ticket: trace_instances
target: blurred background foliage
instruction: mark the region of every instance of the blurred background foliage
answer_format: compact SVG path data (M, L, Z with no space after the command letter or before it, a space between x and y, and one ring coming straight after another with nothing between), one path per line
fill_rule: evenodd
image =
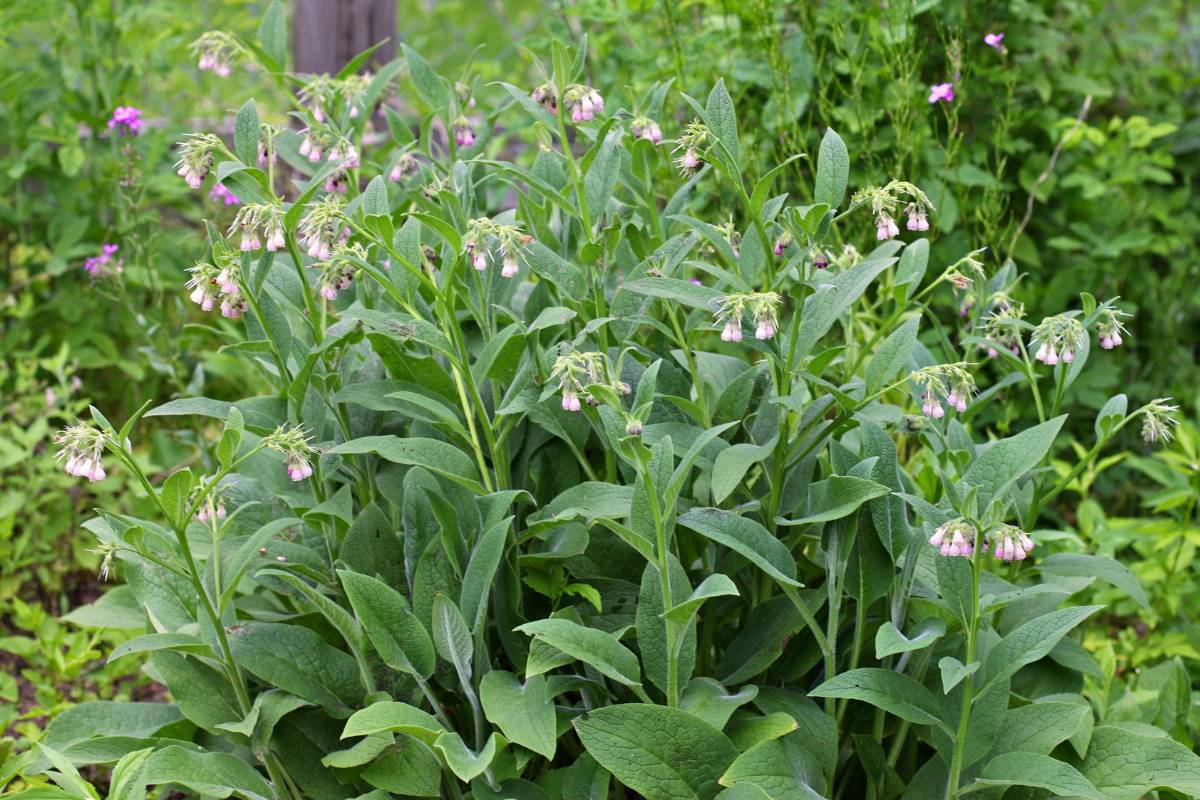
M1193 419L1198 409L1200 314L1200 186L1200 8L1187 0L893 0L857 3L766 0L398 0L396 37L420 52L441 72L477 83L482 106L504 99L496 79L532 88L541 82L532 53L547 52L551 37L589 40L588 77L614 108L629 107L658 80L698 97L722 76L736 101L748 173L757 176L795 152L814 153L826 127L835 127L855 154L851 188L901 177L921 185L937 206L932 240L935 268L985 245L992 270L1012 258L1030 278L1015 291L1033 319L1077 305L1078 292L1113 298L1135 314L1129 345L1092 365L1071 391L1095 409L1119 390L1141 399L1173 394ZM138 502L119 474L87 486L67 477L52 459L51 433L95 403L116 420L151 398L254 393L254 380L221 351L211 318L202 322L183 296L184 271L202 252L201 219L227 225L233 213L221 200L190 191L173 173L173 144L194 129L231 135L233 111L268 83L238 70L226 80L196 69L186 46L208 28L250 35L266 3L258 0L6 0L0 7L6 66L0 80L0 422L0 668L0 741L35 735L45 717L87 697L126 697L155 690L126 667L97 662L98 643L123 637L120 589L96 612L98 559L80 519L95 505ZM1200 677L1200 629L1189 609L1198 584L1196 506L1200 490L1200 432L1186 422L1171 449L1102 461L1055 504L1063 535L1128 562L1147 587L1153 610L1147 614L1098 587L1096 600L1113 603L1088 636L1091 649L1123 670L1174 656ZM195 431L159 429L138 451L150 470L177 462ZM136 138L109 137L106 122L119 104L141 108L148 127ZM721 224L734 206L710 184L698 198L695 214ZM1001 396L988 413L999 426L1028 414L1027 396ZM800 158L776 185L803 198L814 164ZM108 242L120 248L102 275L92 276L82 266ZM929 86L954 83L954 103L930 105ZM682 111L660 123L668 139L690 120ZM1003 52L983 44L987 32L1004 32ZM1090 447L1086 420L1075 446ZM407 82L394 102L403 115ZM964 303L947 292L935 302Z

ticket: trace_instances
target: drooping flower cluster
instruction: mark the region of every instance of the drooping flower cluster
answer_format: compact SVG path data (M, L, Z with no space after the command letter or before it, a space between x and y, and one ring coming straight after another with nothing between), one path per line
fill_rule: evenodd
M1060 362L1068 364L1074 361L1075 356L1087 335L1082 325L1074 315L1062 314L1044 318L1035 329L1031 341L1031 349L1036 348L1034 359L1049 366L1054 366Z
M1018 527L1006 524L1002 524L988 533L988 541L994 557L1003 561L1009 561L1024 560L1035 547L1035 543L1029 535Z
M118 135L137 135L145 124L141 117L142 112L138 108L131 106L117 106L107 124L109 129L113 131Z
M320 162L324 158L326 143L324 129L319 127L309 129L304 132L304 136L298 149L300 155L307 158L314 163Z
M459 116L455 121L452 128L455 144L460 147L469 147L474 145L475 141L475 134L470 120L464 116Z
M357 119L365 110L365 98L373 77L370 72L353 74L342 79L338 84L338 92L344 102L346 111L351 119Z
M329 194L318 201L309 205L307 212L300 220L298 228L301 243L310 257L321 260L330 258L334 244L348 239L350 232L344 223L344 217L340 202L334 194Z
M106 435L96 427L84 424L69 426L56 435L55 442L62 447L57 454L58 458L64 460L65 471L71 475L85 478L92 482L103 480L107 475L102 463L102 456L107 439Z
M963 519L957 519L939 526L929 540L930 544L937 548L942 556L953 557L969 557L974 555L976 545L977 533L976 528Z
M1123 335L1129 335L1122 321L1122 317L1127 317L1131 315L1111 307L1106 307L1101 310L1101 316L1097 327L1100 346L1104 349L1113 349L1122 345L1124 341Z
M515 277L519 270L521 261L525 260L525 248L532 240L531 236L524 234L518 226L500 224L487 217L480 217L469 221L463 247L464 253L470 258L473 268L481 272L487 269L495 255L499 255L501 262L501 277L506 278Z
M340 138L329 151L328 158L330 163L336 165L334 170L327 178L324 186L325 192L336 192L343 193L348 192L349 170L360 168L360 157L357 149L348 139Z
M233 35L220 31L208 31L203 34L189 46L189 50L197 60L198 69L210 71L221 77L228 77L231 73L231 66L233 58L241 53L242 46Z
M922 413L934 419L941 419L946 414L942 404L943 397L950 407L961 413L966 411L976 390L975 380L967 369L970 365L967 361L926 367L910 373L910 380L922 390Z
M742 325L744 316L749 313L756 327L755 336L757 340L768 340L775 336L778 326L778 313L782 300L779 294L772 292L763 293L737 293L727 294L719 300L715 312L716 321L723 325L721 335L722 341L739 342L743 339Z
M198 262L188 271L193 275L186 285L189 290L189 299L200 306L203 311L210 311L219 303L222 316L232 319L240 318L244 313L247 306L239 284L240 264L234 255L224 255L217 258L223 265L219 268L207 262Z
M203 524L220 520L226 517L226 509L220 492L214 488L206 495L196 511L196 520ZM204 486L203 480L194 488L192 501L193 503Z
M561 405L564 411L576 412L581 410L580 394L585 392L588 386L603 384L619 395L629 395L632 391L630 386L614 377L607 359L602 353L593 351L583 352L573 350L556 358L550 377L551 382L557 381L562 395ZM588 396L588 404L596 405L596 401ZM629 432L633 419L627 423L627 432ZM638 430L628 435L637 435L642 431Z
M263 439L263 443L269 448L284 455L284 467L291 481L299 482L313 475L314 471L310 461L315 452L309 443L309 438L302 426L289 427L283 424Z
M548 82L540 85L531 92L530 96L532 100L542 106L546 111L552 115L557 115L558 107L557 90L552 82Z
M337 298L338 292L349 287L358 269L357 263L366 259L367 255L366 249L359 243L348 244L340 243L334 247L328 258L310 266L321 270L317 285L318 293L327 300L333 301Z
M93 277L102 277L121 272L122 266L122 260L114 258L119 249L117 244L104 243L99 254L86 259L83 268L87 272Z
M592 120L597 114L604 113L604 100L596 89L582 84L575 84L568 87L562 96L562 103L570 115L571 121L576 124Z
M265 245L268 252L282 250L286 245L282 209L274 204L258 204L248 203L239 210L227 234L231 236L240 232L239 249L244 252L259 250Z
M256 162L259 167L266 168L277 160L277 154L275 146L275 140L281 130L277 126L261 122L260 127Z
M1143 410L1145 416L1141 432L1146 446L1159 442L1168 443L1172 437L1172 428L1178 421L1174 415L1179 410L1179 406L1172 404L1170 397L1156 399L1147 404Z
M324 123L328 118L327 114L339 92L339 82L327 74L310 75L300 88L298 92L299 103L307 109L314 120L318 123Z
M638 116L633 119L631 125L631 133L637 139L644 139L654 145L661 143L663 136L661 129L658 123L648 117L642 116Z
M901 209L906 216L906 228L911 231L925 231L929 230L928 213L935 209L927 195L915 185L905 181L892 181L883 187L868 186L856 193L851 199L852 207L869 204L875 220L877 239L881 241L890 239L899 235L899 228L895 218Z
M178 144L181 158L176 162L177 174L184 178L188 185L194 189L199 189L212 166L213 158L213 151L223 146L221 140L215 134L191 134Z
M390 170L388 174L388 180L392 182L399 182L407 175L414 173L420 168L414 154L407 151L400 153Z
M703 149L710 140L711 134L707 126L699 120L693 120L687 126L678 140L674 152L684 151L682 155L676 159L676 165L682 175L686 177L698 171L705 163L702 153Z
M781 257L784 253L787 247L793 243L794 239L791 233L783 232L776 239L773 246L773 252L776 257Z

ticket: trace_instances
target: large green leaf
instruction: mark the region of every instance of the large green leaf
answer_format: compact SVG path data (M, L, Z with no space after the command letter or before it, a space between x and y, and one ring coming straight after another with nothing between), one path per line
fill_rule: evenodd
M929 690L909 676L890 670L878 668L859 668L842 673L823 683L808 694L814 697L828 697L860 700L876 706L903 719L919 724L934 724L937 720L937 705L934 697Z
M985 767L976 782L986 786L1028 786L1045 789L1058 796L1091 798L1095 800L1104 800L1104 796L1075 768L1048 755L1026 752L1010 752L996 756Z
M714 796L720 788L716 781L736 756L736 751L729 739L716 729L686 712L668 707L642 704L625 704L596 709L575 720L574 726L588 753L625 785L649 800L705 800Z
M814 193L814 202L827 204L832 209L840 208L846 189L849 173L849 158L846 146L842 139L832 128L827 128L818 151L816 182Z
M1186 796L1200 797L1200 758L1187 747L1169 738L1165 733L1144 725L1105 725L1095 729L1088 752L1079 769L1108 800L1138 800L1157 788L1168 787Z
M238 623L230 632L229 639L234 657L241 667L267 683L337 712L355 704L364 696L358 668L350 654L331 646L312 630L296 625L262 622Z
M1068 632L1103 606L1082 606L1062 609L1051 612L1024 623L1009 633L991 649L986 662L987 685L979 693L984 694L991 686L1009 677L1025 666L1046 656Z
M986 508L992 497L999 497L1021 477L1039 464L1049 451L1066 418L1062 415L1008 438L991 443L971 465L963 476L963 482L979 487L978 501L981 509Z
M771 800L822 800L825 780L820 765L815 757L805 749L799 737L790 736L783 739L776 739L763 742L741 753L720 778L721 785L733 787L749 784L764 790Z
M807 516L793 520L777 520L779 525L798 525L829 521L839 519L853 513L866 502L890 494L891 490L886 486L871 480L858 477L839 475L811 484L808 491L810 512Z
M895 258L876 258L868 257L845 271L832 276L820 275L815 278L816 291L805 300L795 346L796 357L807 356L813 347L830 329L840 316L848 310L854 302L858 300L876 277L894 262Z
M1150 608L1148 599L1140 583L1128 567L1113 558L1101 555L1076 553L1055 553L1037 562L1038 570L1052 574L1073 577L1094 577L1111 584L1122 590L1146 610Z
M339 570L338 574L352 606L372 644L388 666L422 678L429 678L435 669L436 661L433 644L426 629L411 611L402 595L377 579L347 570Z
M396 436L367 436L348 441L331 449L330 454L351 454L374 453L393 463L421 466L482 495L483 489L478 481L479 475L473 460L460 449L446 442L429 438L404 438Z
M612 634L593 628L586 627L567 619L559 618L548 618L527 623L515 629L534 637L573 658L587 663L606 676L624 685L631 686L640 686L640 669L637 657Z
M354 713L347 721L341 735L342 739L358 736L366 736L386 731L404 734L415 737L431 745L444 730L444 726L429 713L403 702L387 701L378 701Z
M270 785L256 770L244 761L228 753L214 752L199 752L179 746L170 746L154 752L147 759L143 768L142 779L147 785L177 784L205 797L226 798L236 794L249 800L274 800L275 795Z
M556 723L554 703L548 692L545 678L540 675L530 676L523 685L511 672L492 670L480 681L480 699L487 718L499 727L509 740L539 753L549 759L553 759L556 749Z
M678 523L742 555L777 581L790 586L797 586L795 560L786 546L759 523L731 512L712 508L699 508L690 510L679 517Z

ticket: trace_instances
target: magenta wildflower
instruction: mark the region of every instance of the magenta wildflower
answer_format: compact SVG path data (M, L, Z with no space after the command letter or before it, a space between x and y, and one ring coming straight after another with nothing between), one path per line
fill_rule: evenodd
M930 88L930 92L928 102L934 104L941 102L950 102L954 100L954 84L948 83L933 84Z
M117 106L108 122L108 127L119 135L137 135L145 124L141 118L141 111L134 106Z
M1002 42L1005 36L1003 32L999 33L989 33L984 36L983 40L986 45L1000 52L1004 52L1005 48Z
M209 193L210 198L215 201L222 202L227 206L234 205L238 205L241 203L240 199L222 184L218 183L213 186Z
M86 259L83 267L92 277L102 277L114 273L120 273L122 262L113 258L119 249L119 245L106 243L102 247L101 253Z

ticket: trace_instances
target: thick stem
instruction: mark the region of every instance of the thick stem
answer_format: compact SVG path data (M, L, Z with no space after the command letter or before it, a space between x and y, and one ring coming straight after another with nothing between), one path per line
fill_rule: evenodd
M959 722L955 736L954 746L946 792L946 800L955 800L959 795L959 784L963 758L966 746L974 688L974 675L968 675L962 682L962 698ZM965 660L964 664L970 666L975 660L979 618L979 596L982 543L977 533L974 554L971 561L972 577L971 617L968 622Z

